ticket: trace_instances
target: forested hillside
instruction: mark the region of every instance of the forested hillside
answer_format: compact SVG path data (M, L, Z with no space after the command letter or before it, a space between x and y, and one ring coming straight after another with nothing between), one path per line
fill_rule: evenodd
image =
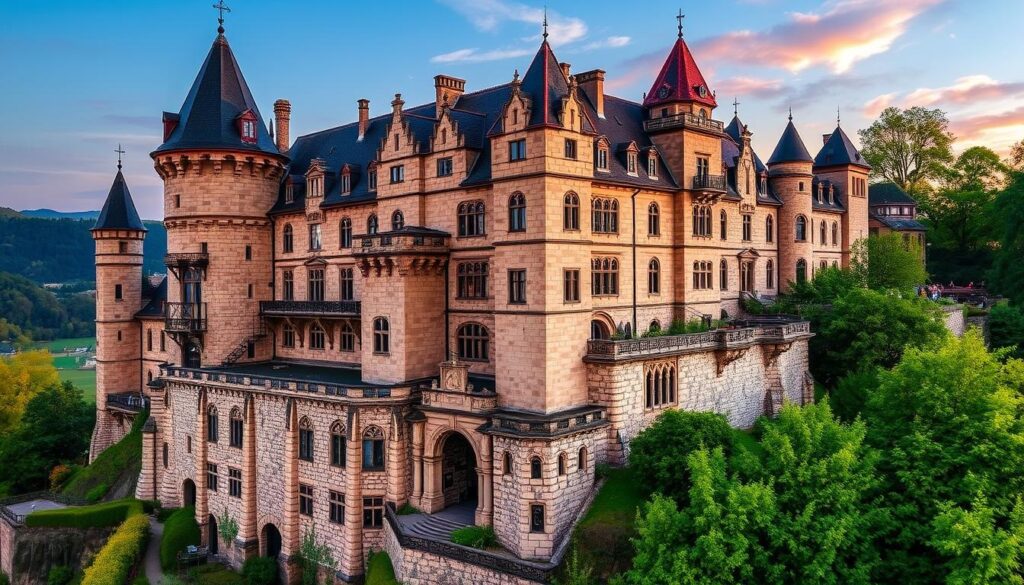
M29 338L37 341L54 339L60 337L86 337L95 335L95 300L89 293L63 293L59 296L22 276L0 272L0 340L13 340L24 344Z
M94 246L90 232L94 222L90 220L45 219L0 215L0 271L20 275L39 283L54 282L66 282L80 280L95 281ZM146 221L147 233L144 252L144 273L164 272L163 257L166 252L166 232L161 222Z

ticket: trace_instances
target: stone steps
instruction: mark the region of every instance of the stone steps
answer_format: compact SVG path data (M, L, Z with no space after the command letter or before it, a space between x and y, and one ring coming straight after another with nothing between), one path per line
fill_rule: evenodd
M434 515L422 515L420 518L412 519L407 523L403 523L408 533L423 537L441 540L448 540L452 532L468 525L464 523L459 522Z

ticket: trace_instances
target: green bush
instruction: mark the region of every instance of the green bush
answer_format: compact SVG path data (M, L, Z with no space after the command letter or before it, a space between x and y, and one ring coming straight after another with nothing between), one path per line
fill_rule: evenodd
M396 579L394 569L390 558L386 551L375 552L371 552L368 558L365 585L401 585Z
M106 494L109 488L108 484L102 483L95 486L86 493L85 499L90 503L95 503L100 501Z
M47 577L47 585L67 585L74 576L74 572L70 567L61 565L51 567Z
M867 402L870 391L878 386L878 371L875 367L851 373L839 380L835 388L830 392L829 402L835 416L844 422L851 423L860 415Z
M8 576L4 572L0 571L0 585L10 585L10 580Z
M146 410L136 416L131 430L121 441L103 451L91 464L76 471L63 487L62 494L85 498L98 486L105 484L108 486L117 484L117 478L130 478L137 477L141 469L141 428L149 414Z
M125 583L132 569L145 551L145 544L149 535L149 518L142 514L134 514L124 521L99 552L91 565L85 571L82 585L121 585Z
M71 507L33 512L26 519L26 525L33 526L86 528L97 527L110 527L119 525L128 517L142 512L142 506L137 500L125 499L82 507Z
M216 563L209 563L195 568L195 581L200 585L242 585L246 582L244 577L240 574L232 571L221 565Z
M146 575L140 572L140 574L132 581L132 585L151 585Z
M658 417L653 425L641 432L631 443L629 462L637 478L646 490L681 499L686 497L689 486L688 455L702 446L712 449L722 446L728 455L732 451L733 431L725 417L711 412L692 412L676 410L667 410Z
M176 512L181 508L161 508L157 511L156 518L158 522L163 523L169 518Z
M152 514L161 510L161 504L159 500L140 500L143 508L144 513L148 514Z
M451 535L451 541L457 544L474 548L483 549L489 548L497 546L497 540L492 526L468 526L454 531Z
M249 585L275 585L278 581L278 568L276 560L272 558L259 556L260 557L251 557L244 562L242 573Z
M166 571L173 570L176 566L178 553L184 551L188 545L199 545L201 541L201 536L199 527L195 520L195 511L193 507L186 507L178 510L171 515L164 524L163 536L160 545L160 556L162 568Z
M401 506L401 507L397 509L397 515L405 515L420 514L424 512L412 505L408 501Z

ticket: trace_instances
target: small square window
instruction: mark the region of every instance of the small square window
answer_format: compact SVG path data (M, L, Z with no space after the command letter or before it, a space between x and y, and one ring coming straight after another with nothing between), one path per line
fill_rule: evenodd
M391 184L404 182L404 165L397 165L390 167L390 180Z
M445 157L437 160L437 176L440 177L451 176L453 173L453 161L452 157Z
M369 528L380 528L383 524L383 519L384 503L382 497L363 497L363 526Z
M314 491L312 486L300 484L299 489L299 511L301 515L312 516L313 514L313 495Z
M577 141L573 139L568 139L568 137L565 141L565 158L575 160L577 157Z
M509 142L509 162L523 160L526 158L526 139L520 139Z

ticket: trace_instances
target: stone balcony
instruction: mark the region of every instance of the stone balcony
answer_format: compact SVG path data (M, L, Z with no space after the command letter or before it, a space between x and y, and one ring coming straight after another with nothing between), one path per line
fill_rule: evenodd
M407 253L419 254L428 253L447 253L449 234L436 230L414 227L408 227L399 230L370 235L358 236L359 244L353 251L355 256L379 254L389 255Z
M130 392L124 392L120 393L106 394L106 409L132 414L140 412L148 405L148 399L140 393Z
M812 336L809 322L803 321L780 322L764 321L741 322L739 327L687 334L657 336L619 340L589 340L585 362L612 362L654 358L710 351L723 351L744 349L754 345L783 344Z
M724 134L724 126L723 122L704 117L697 116L689 113L682 113L680 114L649 119L644 121L644 129L648 132L654 132L678 128L684 128L693 129L716 134Z
M276 317L308 316L317 317L360 317L361 303L357 301L289 301L277 300L275 301L260 301L260 314L265 316Z

